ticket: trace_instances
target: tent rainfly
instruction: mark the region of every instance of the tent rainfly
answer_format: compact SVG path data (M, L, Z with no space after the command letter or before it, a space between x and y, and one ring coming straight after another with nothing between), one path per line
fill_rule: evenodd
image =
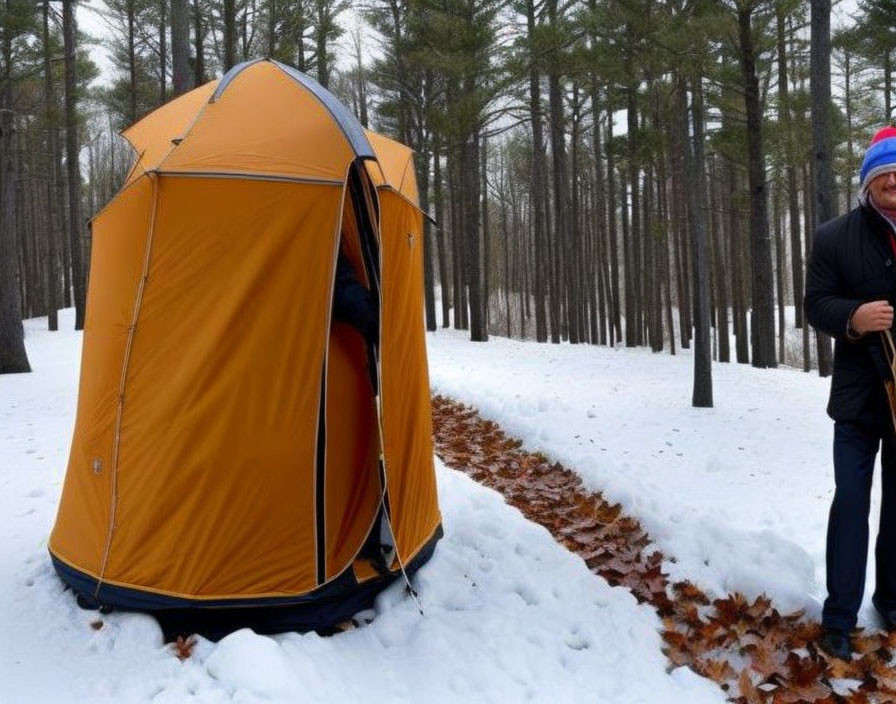
M162 622L212 635L248 625L262 632L328 628L371 604L376 594L403 572L410 573L430 557L442 533L433 466L428 376L422 315L423 225L410 149L365 129L333 95L302 73L275 61L259 60L235 66L224 77L185 94L154 111L122 133L139 155L123 189L93 220L91 266L76 423L64 487L48 550L59 576L89 605L153 611ZM379 336L369 347L354 327L331 320L334 277L340 249L350 261L379 309Z

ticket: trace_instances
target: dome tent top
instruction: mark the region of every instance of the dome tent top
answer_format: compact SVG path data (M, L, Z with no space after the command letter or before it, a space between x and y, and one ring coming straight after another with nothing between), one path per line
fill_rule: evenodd
M364 128L353 114L326 88L309 76L288 65L275 60L256 58L234 65L221 79L208 102L213 103L217 101L235 79L244 71L259 63L268 62L277 67L297 83L305 88L319 100L338 124L357 157L375 159L376 156L365 134Z

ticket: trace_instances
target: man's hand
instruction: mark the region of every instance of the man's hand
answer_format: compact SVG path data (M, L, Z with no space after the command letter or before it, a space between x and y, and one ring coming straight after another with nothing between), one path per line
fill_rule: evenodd
M851 329L859 335L863 335L867 333L887 330L891 328L894 316L894 310L887 300L879 300L860 305L854 312L851 318L850 325Z

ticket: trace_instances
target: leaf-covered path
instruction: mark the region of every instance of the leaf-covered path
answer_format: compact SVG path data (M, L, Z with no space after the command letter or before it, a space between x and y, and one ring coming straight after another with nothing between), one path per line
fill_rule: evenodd
M635 518L624 515L618 505L610 505L601 495L587 492L576 474L540 454L523 450L520 441L507 436L496 423L482 419L474 409L437 395L432 404L436 451L445 464L504 494L507 502L520 510L527 518L547 528L557 540L584 559L589 568L612 584L629 588L640 603L651 603L663 620L667 656L673 665L685 665L719 683L735 701L749 704L771 702L896 702L896 672L893 668L896 634L865 632L854 638L858 654L850 664L829 658L814 647L821 627L804 619L801 613L780 614L768 598L760 597L752 602L737 593L713 601L692 582L670 583L660 566L668 557L650 548L651 540Z

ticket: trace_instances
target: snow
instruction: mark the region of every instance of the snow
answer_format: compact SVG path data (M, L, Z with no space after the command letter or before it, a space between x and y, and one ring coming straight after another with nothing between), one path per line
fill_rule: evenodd
M268 637L243 629L215 643L200 638L192 657L181 663L163 642L161 631L151 616L117 612L107 615L79 609L54 574L46 550L67 458L76 401L80 335L72 332L72 311L63 311L59 333L45 332L46 320L26 321L26 341L34 373L0 377L0 490L0 623L4 637L0 649L0 702L151 702L155 704L239 702L507 702L722 702L725 696L715 685L682 668L671 670L661 650L659 617L648 607L638 606L628 590L611 587L495 493L437 462L440 497L446 533L431 561L413 578L426 614L422 617L399 583L384 592L358 628L330 637L294 633ZM456 373L446 367L457 354L472 373L466 382L457 381L459 394L474 401L490 375L500 379L514 367L533 391L513 403L514 432L534 426L559 454L565 431L547 418L554 414L596 426L586 413L592 408L605 415L599 390L568 389L568 402L538 384L541 372L528 364L541 356L583 351L496 341L490 349L465 343L459 335L439 333L431 338L434 380L444 389ZM609 439L600 440L609 449L599 457L617 469L625 467L622 457L611 457ZM641 364L639 355L616 355L628 377L628 364ZM588 447L570 449L587 470ZM680 403L667 409L671 417L686 415ZM656 428L657 438L640 442L661 446L665 436ZM555 374L566 365L557 360L545 368ZM690 511L681 509L682 523L690 522ZM577 405L580 391L589 405ZM584 359L599 360L594 349ZM652 503L637 504L646 513Z
M832 423L825 414L829 381L791 368L761 370L738 364L713 364L714 409L691 408L693 358L688 350L674 357L645 350L563 344L543 345L492 337L488 343L470 343L465 332L441 329L428 337L432 390L466 401L522 440L528 449L539 450L579 474L588 488L599 491L640 519L667 559L663 567L676 579L690 579L717 597L737 589L753 597L765 591L785 610L803 609L818 619L824 597L824 563L827 516L834 487L832 460ZM860 626L872 624L873 558L871 554ZM880 498L874 492L871 525L876 527Z

